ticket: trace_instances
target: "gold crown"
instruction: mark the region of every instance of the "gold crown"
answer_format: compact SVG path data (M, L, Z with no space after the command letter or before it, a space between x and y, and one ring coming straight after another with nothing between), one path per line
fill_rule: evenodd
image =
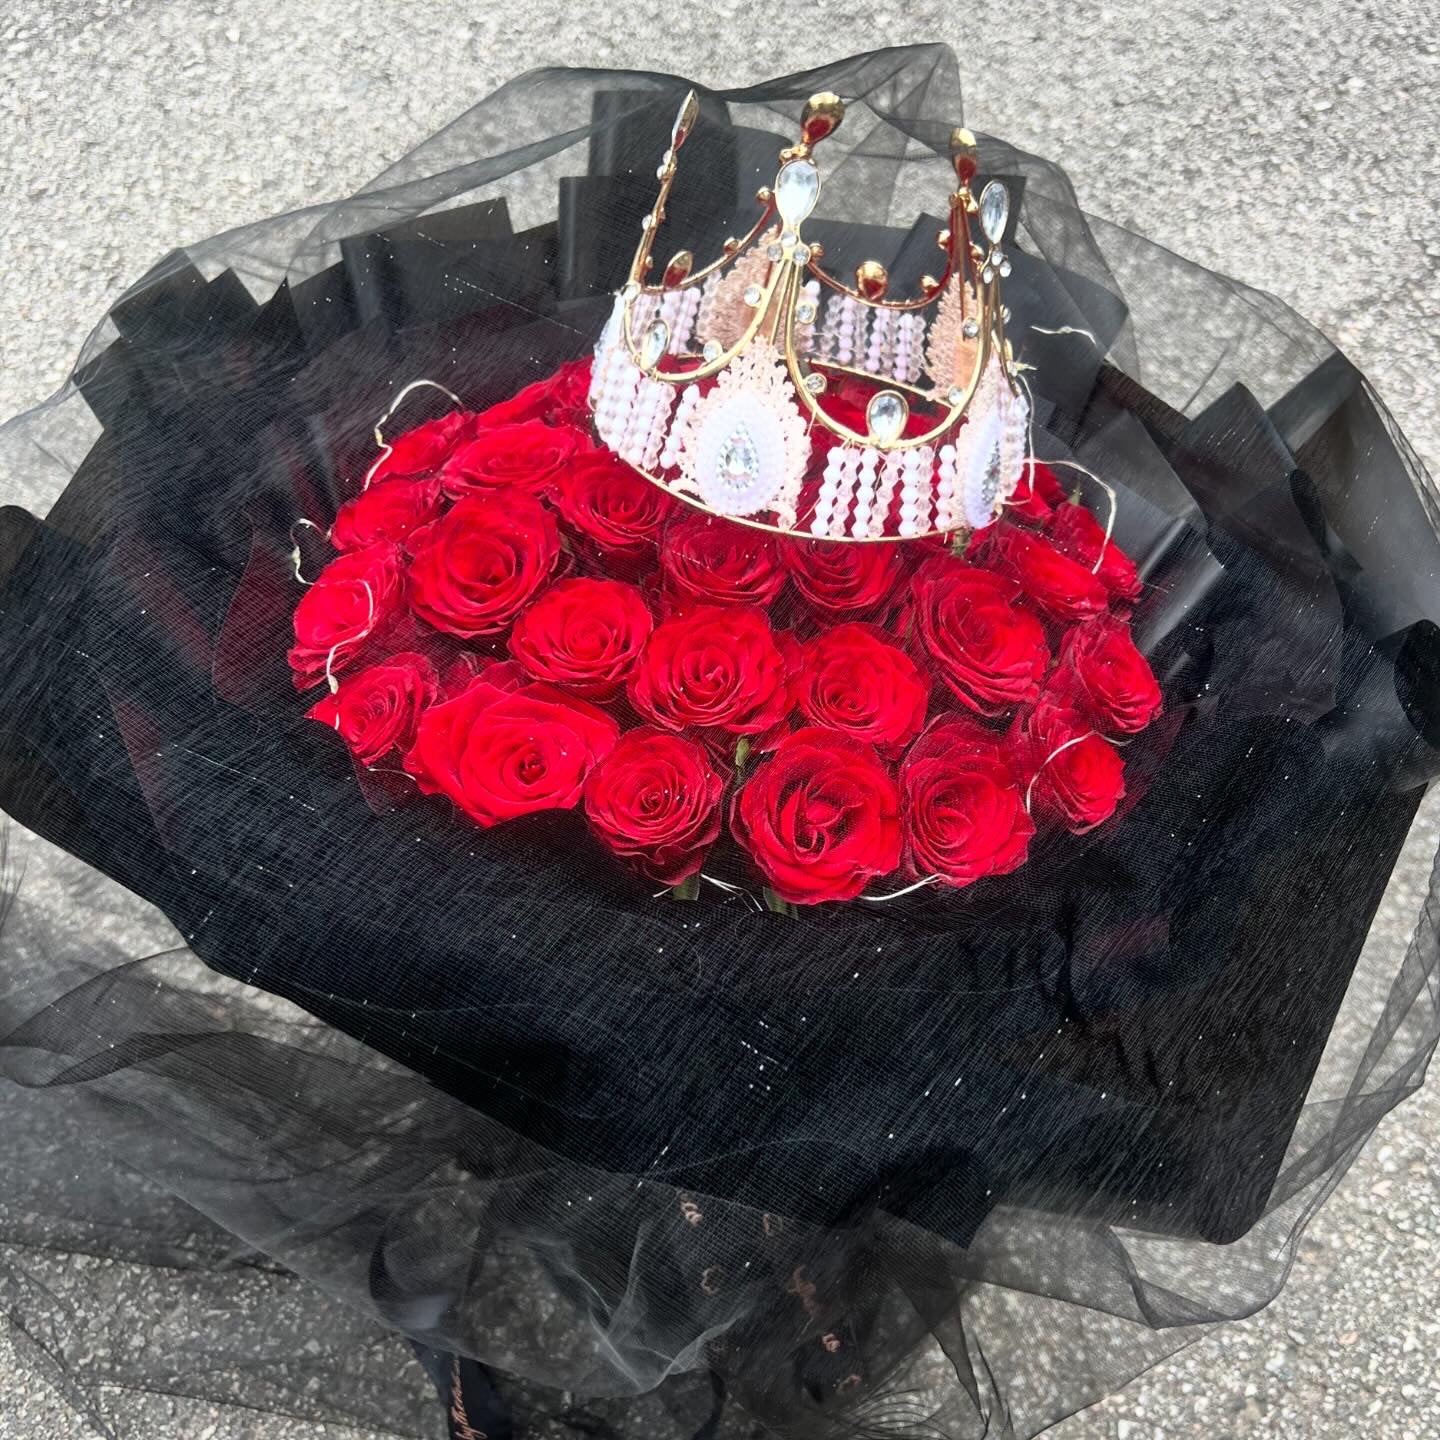
M600 439L647 478L691 505L759 528L840 541L893 541L981 528L996 518L1018 481L1028 449L1029 402L1006 339L1001 283L1011 268L1002 247L1011 201L1005 185L991 180L976 198L977 145L970 131L955 129L949 143L956 185L949 197L949 224L937 237L946 264L940 277L924 276L918 296L891 299L885 266L867 259L849 285L824 270L822 247L803 236L823 187L814 149L842 123L845 105L833 93L816 94L804 106L798 142L782 150L775 185L758 191L759 216L744 238L726 240L720 258L698 270L690 250L676 252L653 284L654 247L684 145L700 114L693 90L681 106L657 174L660 187L596 352L589 399ZM832 399L841 391L864 398L864 430L846 424Z

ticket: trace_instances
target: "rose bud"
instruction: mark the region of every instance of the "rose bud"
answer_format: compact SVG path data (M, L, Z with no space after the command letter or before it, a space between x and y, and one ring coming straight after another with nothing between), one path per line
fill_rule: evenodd
M720 800L725 786L702 746L688 739L646 726L627 732L587 778L584 794L585 813L594 832L618 855L630 861L645 877L668 886L677 886L697 872L721 828Z
M1056 548L1082 565L1095 575L1114 599L1129 602L1137 600L1142 592L1143 584L1133 561L1111 538L1107 540L1104 528L1088 509L1078 504L1066 504L1057 508L1049 522L1046 533Z
M735 734L755 735L770 729L786 718L791 708L790 668L762 610L750 606L704 607L656 626L628 688L634 707L651 722L671 730L715 728Z
M858 622L850 622L821 633L803 648L796 691L799 709L814 724L841 731L877 747L883 753L897 754L923 728L930 692L930 679L906 653L887 641L882 631Z
M1109 603L1105 585L1082 564L1062 554L1044 538L999 522L980 534L967 554L967 559L1014 582L1034 607L1051 618L1064 621L1085 619L1103 613Z
M1110 733L1132 734L1144 729L1159 713L1162 703L1161 690L1147 661L1134 644L1125 623L1103 617L1074 627L1066 636L1057 669L1048 687L1078 708L1098 730Z
M372 485L340 508L330 532L331 543L341 551L359 549L382 541L401 542L416 529L427 524L439 515L442 504L439 481L433 477L413 480L391 480L384 484Z
M1021 775L1029 777L1031 814L1055 817L1073 833L1084 833L1111 817L1125 792L1123 778L1124 762L1116 749L1096 733L1082 714L1062 701L1047 695L1016 725L1014 737Z
M575 808L591 768L610 751L619 735L615 721L596 707L538 683L507 692L478 679L456 698L428 708L422 715L413 746L403 764L425 794L444 794L477 824L487 827L534 812Z
M994 736L969 720L953 717L939 719L913 744L899 772L909 866L921 876L938 876L945 885L961 887L987 876L1010 873L1025 862L1035 826L1025 808L1023 791Z
M605 451L580 456L556 479L555 503L567 528L605 557L623 560L653 560L656 541L662 526L678 503L662 489L638 474L632 467Z
M925 654L933 661L941 679L962 704L980 716L1001 717L1017 706L1037 699L1050 657L1042 623L1016 605L1017 587L994 575L949 558L930 560L918 571L912 584L915 635Z
M786 735L769 758L760 764L735 798L731 824L733 833L777 895L788 903L807 904L855 898L874 876L891 873L899 866L902 838L899 794L894 780L871 747L836 732L810 727Z
M689 511L666 529L661 555L663 597L668 614L699 606L750 604L766 606L776 598L787 579L772 538L719 518Z
M879 610L894 592L902 567L894 545L842 544L788 539L781 546L781 557L800 595L821 618L855 617Z
M443 632L467 638L502 632L551 576L560 553L558 530L553 515L525 492L508 492L462 501L416 538L416 553L410 569L411 608L418 617Z
M652 619L640 592L633 586L614 580L579 578L558 582L519 615L509 641L510 654L535 678L595 700L612 699L633 672L652 630Z
M473 436L477 428L477 417L472 411L458 410L414 428L387 442L389 450L370 473L370 486L384 480L437 474L457 447Z
M438 677L433 663L425 655L408 651L366 668L343 680L335 693L327 694L307 712L307 717L333 727L361 765L372 766L392 751L410 747L423 709L434 700L438 692Z
M300 690L339 673L357 658L368 641L390 620L403 598L405 581L400 550L390 542L343 554L326 566L298 603L293 616L295 643L287 654L296 688Z
M483 427L475 436L453 452L440 474L445 494L456 500L499 490L522 490L538 496L548 494L566 466L589 447L588 439L575 429L550 426L541 421L535 420L515 424Z

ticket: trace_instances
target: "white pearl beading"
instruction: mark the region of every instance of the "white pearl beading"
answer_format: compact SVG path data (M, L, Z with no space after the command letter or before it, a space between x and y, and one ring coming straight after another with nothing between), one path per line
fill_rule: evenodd
M955 444L947 443L939 448L936 475L936 494L937 500L936 529L947 532L955 529L965 522L958 495L957 452Z
M684 440L690 418L701 397L698 387L692 386L683 389L673 420L669 428L659 461L660 470L667 471L679 467L684 459Z
M932 527L933 501L933 454L927 446L907 452L902 478L899 532L902 537L913 537L928 532Z

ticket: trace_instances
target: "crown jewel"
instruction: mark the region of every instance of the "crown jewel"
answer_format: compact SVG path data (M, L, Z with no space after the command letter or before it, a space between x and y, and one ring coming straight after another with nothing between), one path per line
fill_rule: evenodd
M1030 406L1006 342L1001 283L1011 270L1003 245L1010 217L1010 193L996 180L971 193L978 168L976 141L965 129L952 132L950 150L957 185L949 198L949 225L937 238L946 263L940 278L925 276L916 297L892 298L885 266L867 259L847 284L823 268L823 248L802 233L823 192L814 148L842 123L844 103L831 93L812 96L802 113L799 140L782 151L774 186L758 193L760 213L744 238L726 241L720 258L698 270L690 250L676 252L652 284L653 250L684 145L700 114L693 91L681 106L659 167L657 200L641 222L641 241L598 344L589 397L600 438L647 478L693 505L758 527L838 541L891 541L980 529L995 519L1018 482L1026 454Z

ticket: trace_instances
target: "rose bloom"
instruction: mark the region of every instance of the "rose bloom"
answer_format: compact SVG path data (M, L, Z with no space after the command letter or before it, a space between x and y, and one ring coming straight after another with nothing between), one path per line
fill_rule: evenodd
M1055 510L1047 527L1047 535L1056 548L1094 573L1112 597L1121 601L1132 602L1138 599L1144 588L1135 564L1115 542L1113 536L1107 543L1104 527L1088 509L1078 504L1063 504ZM1099 570L1094 569L1099 559Z
M649 727L641 727L625 733L611 751L591 772L584 790L584 811L593 830L618 855L628 860L647 878L668 886L678 885L699 871L721 828L720 802L725 783L711 764L703 747L691 740Z
M1109 596L1103 583L1083 565L1061 553L1044 538L1001 522L986 529L968 551L966 558L1015 582L1033 606L1052 619L1067 621L1086 619L1106 611Z
M476 433L478 418L472 411L458 410L415 428L389 441L390 452L383 457L370 475L370 485L393 478L434 475L438 473L455 449Z
M358 656L366 643L392 616L403 599L405 580L401 554L395 544L383 543L347 553L330 562L300 599L293 616L295 643L287 655L296 688L303 689L349 666Z
M429 658L417 652L404 652L364 669L341 682L337 691L326 695L307 712L307 717L333 727L361 765L371 766L393 750L410 747L422 711L438 694L438 673Z
M586 356L578 360L567 363L552 375L525 387L512 397L496 404L479 413L478 422L485 427L539 421L554 425L581 424L588 416L588 396L593 358Z
M787 579L772 537L720 518L689 510L666 529L661 555L663 592L667 609L673 611L700 606L750 604L765 606L774 601Z
M535 678L598 701L614 697L635 668L652 630L652 618L642 596L634 586L613 580L580 578L557 582L521 613L509 639L510 654Z
M463 692L478 679L497 689L508 691L517 690L534 682L534 677L522 666L512 660L501 660L466 650L447 664L440 675L440 698L447 700L454 698Z
M578 804L590 769L611 750L619 734L615 721L598 708L539 683L506 691L478 679L456 698L428 708L421 717L413 746L403 764L425 794L444 794L481 827L489 827L536 811L572 809Z
M1006 511L1012 518L1023 519L1038 523L1047 521L1056 507L1064 504L1067 498L1062 485L1051 469L1042 463L1036 462L1023 468L1016 490L1006 505Z
M486 426L451 455L440 474L444 493L456 500L496 490L519 489L537 495L549 494L563 470L580 454L589 449L589 441L581 432L569 427L554 427L536 419L515 424Z
M1037 699L1050 657L1042 623L1015 605L1016 588L993 574L943 556L923 565L912 582L915 635L945 684L961 703L977 715L1001 717L1014 707Z
M1076 706L1101 731L1130 735L1144 729L1159 713L1162 703L1161 691L1149 664L1134 644L1126 624L1104 617L1074 627L1065 638L1058 667L1050 682L1050 688Z
M439 630L464 638L502 632L551 576L560 554L558 530L553 515L525 492L510 492L460 501L443 517L414 536L415 556L410 569L411 608L417 616Z
M966 718L950 717L937 720L910 749L900 772L907 853L911 867L920 875L936 875L948 886L961 887L987 876L1009 873L1024 864L1035 828L1025 808L1023 791L994 736Z
M568 529L595 547L604 556L626 559L653 556L658 531L677 506L672 497L636 472L632 467L607 451L596 451L578 456L556 482L555 502Z
M923 728L930 692L930 679L905 652L888 642L880 630L859 622L850 622L821 633L804 647L797 687L798 707L813 724L839 730L876 746L883 753L896 753Z
M788 734L739 791L733 807L731 829L776 894L788 903L807 904L855 898L874 876L892 873L900 863L902 836L899 793L893 778L868 745L833 731L810 727Z
M1030 713L1016 721L1014 740L1022 774L1033 777L1031 804L1032 814L1055 817L1073 833L1084 833L1110 818L1124 794L1123 759L1110 743L1095 733L1089 721L1078 710L1047 694Z
M901 573L901 563L893 544L841 544L818 541L788 540L781 547L782 559L799 593L822 618L851 617L876 610L892 595Z
M439 481L431 477L412 480L390 480L382 484L374 484L340 508L330 532L331 543L341 551L358 549L383 541L401 542L415 529L427 524L439 515L442 504Z
M750 606L703 607L656 626L628 689L634 707L650 721L671 730L716 728L736 734L757 735L783 722L791 707L789 664L762 611Z

